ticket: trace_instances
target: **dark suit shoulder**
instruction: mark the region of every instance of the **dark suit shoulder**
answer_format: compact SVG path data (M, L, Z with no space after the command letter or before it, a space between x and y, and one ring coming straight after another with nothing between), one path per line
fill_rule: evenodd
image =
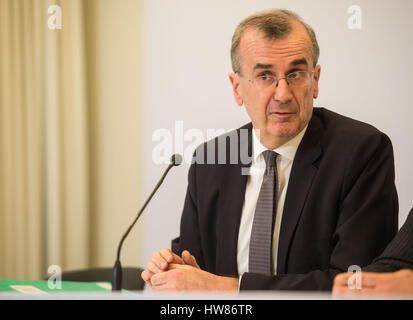
M375 127L369 124L337 113L332 111L325 108L314 108L313 116L318 117L321 121L325 129L326 130L332 133L336 132L337 133L347 134L351 136L368 135L373 135L382 132Z
M339 144L343 149L347 146L351 149L356 146L361 146L365 144L374 143L375 145L386 144L391 144L389 137L375 127L367 123L344 116L325 108L314 108L313 116L314 120L319 122L323 128L324 133L321 144L325 146L335 144L335 145Z

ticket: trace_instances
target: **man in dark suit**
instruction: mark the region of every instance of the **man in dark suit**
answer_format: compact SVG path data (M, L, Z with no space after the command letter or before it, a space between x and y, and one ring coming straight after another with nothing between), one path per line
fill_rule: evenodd
M153 290L224 290L228 291L277 289L292 290L331 290L334 276L355 264L366 266L385 248L397 231L398 200L394 182L394 163L392 146L387 136L371 126L342 116L323 108L313 108L313 100L318 96L321 67L317 63L319 50L314 31L295 14L285 10L271 10L248 17L239 25L234 34L231 53L234 72L229 75L236 103L246 108L252 122L241 128L211 141L198 148L189 172L188 188L181 223L180 237L173 242L173 253L167 248L153 254L142 277Z
M333 295L337 296L348 295L352 296L373 295L402 295L406 294L413 295L413 208L409 214L404 224L395 237L380 256L375 259L372 264L362 268L360 289L352 286L352 277L356 276L352 273L344 273L337 276L334 281Z

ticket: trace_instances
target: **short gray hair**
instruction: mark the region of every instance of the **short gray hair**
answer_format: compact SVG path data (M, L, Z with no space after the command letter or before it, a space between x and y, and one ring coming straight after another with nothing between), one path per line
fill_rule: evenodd
M232 39L231 54L231 59L233 72L241 74L241 69L239 52L239 47L242 35L246 29L253 28L257 28L264 33L266 39L273 40L280 39L290 34L292 27L291 21L294 20L302 24L305 28L309 36L312 43L312 52L314 68L317 64L320 52L315 33L312 27L303 21L300 16L293 12L288 10L278 9L273 9L257 13L250 16L243 20L238 26L235 31Z

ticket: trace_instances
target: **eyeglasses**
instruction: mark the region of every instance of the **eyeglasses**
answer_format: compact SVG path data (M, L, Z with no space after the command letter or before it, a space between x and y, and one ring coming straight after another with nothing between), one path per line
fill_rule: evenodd
M262 74L258 76L253 79L248 79L248 81L252 83L259 89L266 89L275 84L275 87L278 87L279 81L285 79L287 83L290 87L298 87L302 86L307 83L310 77L314 72L314 69L312 72L306 71L295 71L288 74L285 77L277 79L278 78L274 75L267 73Z

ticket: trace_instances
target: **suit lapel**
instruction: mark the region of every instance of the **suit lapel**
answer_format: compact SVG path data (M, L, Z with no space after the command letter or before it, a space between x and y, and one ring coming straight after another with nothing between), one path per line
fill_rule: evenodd
M322 132L322 126L320 120L313 115L306 132L297 150L292 167L284 206L280 230L278 251L277 264L277 273L282 274L286 272L286 263L290 246L296 227L301 215L306 198L311 186L314 177L318 169L312 164L321 156L320 136Z
M238 276L237 259L237 249L239 229L248 175L242 173L249 168L251 164L252 146L252 124L249 124L237 130L238 136L238 150L234 151L238 154L237 164L230 164L220 165L222 174L220 178L219 204L218 208L219 212L217 224L217 274L231 276ZM226 160L230 159L228 152Z

